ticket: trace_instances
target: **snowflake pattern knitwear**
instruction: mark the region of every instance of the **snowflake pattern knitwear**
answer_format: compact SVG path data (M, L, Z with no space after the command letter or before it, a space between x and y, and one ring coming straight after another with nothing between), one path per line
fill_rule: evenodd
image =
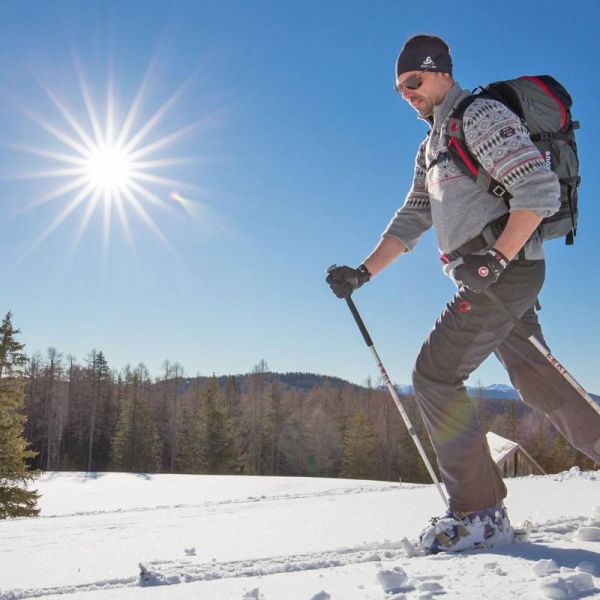
M449 253L480 234L485 225L506 213L508 209L504 201L484 191L460 170L446 154L448 120L454 109L471 92L463 91L456 82L441 104L435 106L431 131L418 149L412 186L403 205L396 213L383 234L400 239L409 251L413 249L424 232L434 225L440 252ZM467 108L463 119L466 142L477 159L494 178L503 183L513 196L509 210L530 210L545 218L558 210L560 189L557 177L546 164L520 119L501 103L490 99L478 98ZM539 237L535 233L524 248L526 258L530 260L542 259L544 255Z
M544 160L536 146L530 141L529 134L524 124L519 120L515 120L513 113L504 105L496 101L486 101L479 99L474 102L470 110L466 111L465 120L466 142L485 170L508 187L514 186L522 178L537 171L546 171L547 167Z

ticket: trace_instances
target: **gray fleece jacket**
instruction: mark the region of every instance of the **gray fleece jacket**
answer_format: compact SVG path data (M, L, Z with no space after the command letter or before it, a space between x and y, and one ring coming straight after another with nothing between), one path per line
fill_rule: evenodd
M455 83L441 104L434 107L433 122L429 136L422 143L417 154L413 183L403 205L397 212L385 230L382 236L392 236L402 241L409 252L413 249L424 232L434 225L440 252L445 253L453 251L480 234L488 223L508 212L505 201L486 192L462 172L449 157L426 169L447 147L446 129L450 115L461 100L470 94ZM467 145L484 169L507 188L513 197L510 203L510 210L528 209L543 217L551 216L560 206L560 189L557 177L546 164L539 151L530 139L527 129L518 117L502 104L491 99L477 99L465 111L463 125ZM535 260L544 258L542 243L535 233L525 246L525 258Z

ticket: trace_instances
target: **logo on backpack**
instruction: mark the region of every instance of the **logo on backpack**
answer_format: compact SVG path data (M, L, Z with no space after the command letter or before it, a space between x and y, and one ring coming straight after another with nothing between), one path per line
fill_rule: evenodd
M507 126L500 130L499 134L502 138L507 139L515 135L517 133L516 132L515 128L511 126Z

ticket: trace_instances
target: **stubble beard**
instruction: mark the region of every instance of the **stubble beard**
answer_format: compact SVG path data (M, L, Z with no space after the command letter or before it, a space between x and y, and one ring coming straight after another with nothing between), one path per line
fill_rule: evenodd
M421 118L425 118L430 117L433 113L433 103L421 97L415 97L415 100L418 100L418 104L411 104L411 105Z
M433 106L427 103L415 108L421 118L427 118L433 115Z

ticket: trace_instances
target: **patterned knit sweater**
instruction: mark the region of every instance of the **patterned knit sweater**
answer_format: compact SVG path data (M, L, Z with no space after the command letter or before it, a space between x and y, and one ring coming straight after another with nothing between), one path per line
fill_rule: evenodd
M461 100L470 94L455 83L441 104L434 107L433 122L429 136L422 143L417 154L413 183L403 205L396 213L383 234L401 240L409 252L414 248L422 234L433 225L441 253L451 252L480 234L486 224L508 212L505 201L486 192L462 172L450 158L442 158L428 170L427 168L447 147L446 129L450 115ZM530 210L543 217L549 216L558 210L560 193L558 179L546 164L520 119L500 102L481 98L476 100L464 111L463 126L467 145L484 169L507 188L513 196L509 210ZM542 259L544 255L539 237L535 233L524 247L526 259Z

